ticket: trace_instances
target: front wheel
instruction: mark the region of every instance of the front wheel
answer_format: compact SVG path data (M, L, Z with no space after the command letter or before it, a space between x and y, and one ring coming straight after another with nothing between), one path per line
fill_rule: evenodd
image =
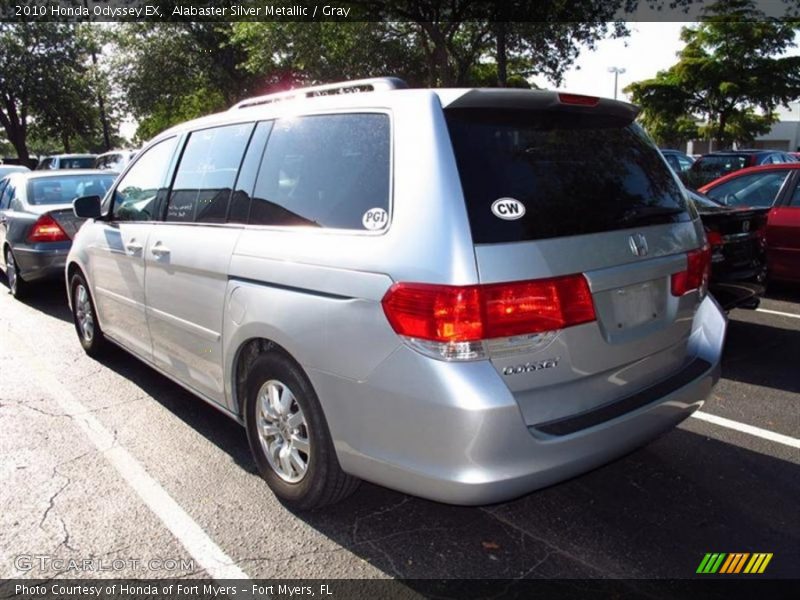
M258 356L251 366L246 382L245 421L249 444L259 472L280 501L294 510L312 510L337 502L352 494L358 486L359 480L344 473L339 465L321 406L309 381L298 365L281 353L272 352Z
M72 305L73 319L80 343L87 354L93 357L100 355L106 346L105 338L97 320L95 307L89 291L89 287L81 273L76 273L72 278L70 285Z

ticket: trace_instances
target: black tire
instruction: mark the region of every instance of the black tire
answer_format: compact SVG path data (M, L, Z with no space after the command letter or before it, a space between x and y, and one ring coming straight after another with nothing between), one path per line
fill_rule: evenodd
M9 290L13 297L20 300L27 296L28 292L28 284L22 278L19 273L19 269L10 247L7 247L5 251L6 274Z
M96 357L102 355L107 348L107 343L98 321L95 306L87 283L82 274L76 273L72 278L70 284L70 292L73 320L79 340L84 350L89 356ZM82 324L87 316L92 324L90 333ZM85 301L82 300L82 292L85 292Z
M292 510L300 511L313 510L341 501L356 490L361 481L342 472L336 455L325 418L314 389L300 367L288 357L278 352L268 352L257 357L250 368L246 380L245 424L249 443L258 471L281 502ZM304 422L295 430L291 431L289 421L274 430L285 427L284 432L270 439L260 434L267 422L262 411L262 398L270 387L280 389L288 389L293 397L290 407L280 418L288 419L288 415L295 416L299 413ZM279 448L279 452L273 454L272 462L280 462L281 448L288 452L296 449L292 432L308 444L308 453L298 450L300 459L305 458L305 469L302 474L289 472L284 468L284 475L294 475L299 480L291 481L279 473L280 465L274 468L268 455L268 447Z

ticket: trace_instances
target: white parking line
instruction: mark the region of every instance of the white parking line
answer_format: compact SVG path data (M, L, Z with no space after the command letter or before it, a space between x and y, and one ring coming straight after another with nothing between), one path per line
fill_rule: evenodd
M691 416L698 419L720 426L735 430L744 433L795 448L800 449L800 439L742 423L700 411L696 411Z
M800 319L800 314L796 314L779 311L768 309L761 308L757 308L755 312L760 312L770 314L787 317L792 318Z
M34 369L38 386L48 394L86 435L91 442L109 462L149 508L172 533L195 560L214 580L229 579L249 579L246 573L236 566L234 562L158 483L132 455L115 441L115 436L104 427L45 367L32 352L28 352L27 362ZM23 340L16 335L15 347L30 349Z

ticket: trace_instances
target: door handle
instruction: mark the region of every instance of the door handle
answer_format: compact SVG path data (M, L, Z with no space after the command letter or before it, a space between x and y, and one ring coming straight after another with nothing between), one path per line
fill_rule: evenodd
M160 243L162 242L157 242L151 249L151 253L155 256L160 258L161 257L166 256L170 254L170 249L165 246Z
M132 254L137 254L143 250L143 246L139 243L133 239L125 245L126 249Z

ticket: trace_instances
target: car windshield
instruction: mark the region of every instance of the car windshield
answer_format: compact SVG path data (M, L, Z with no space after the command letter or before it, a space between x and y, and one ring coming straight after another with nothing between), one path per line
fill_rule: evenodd
M766 207L772 206L784 182L792 171L788 170L780 170L778 171L766 171L742 175L720 184L707 191L708 196L728 206L743 206Z
M79 196L104 196L115 180L114 175L96 174L86 174L84 175L67 175L56 177L42 177L29 179L27 193L27 202L32 205L44 205L67 204Z
M682 190L656 148L637 125L567 114L475 109L452 109L446 113L475 243L502 243L595 233L625 228L690 220ZM493 218L494 207L498 202L511 200L523 214L516 218Z

